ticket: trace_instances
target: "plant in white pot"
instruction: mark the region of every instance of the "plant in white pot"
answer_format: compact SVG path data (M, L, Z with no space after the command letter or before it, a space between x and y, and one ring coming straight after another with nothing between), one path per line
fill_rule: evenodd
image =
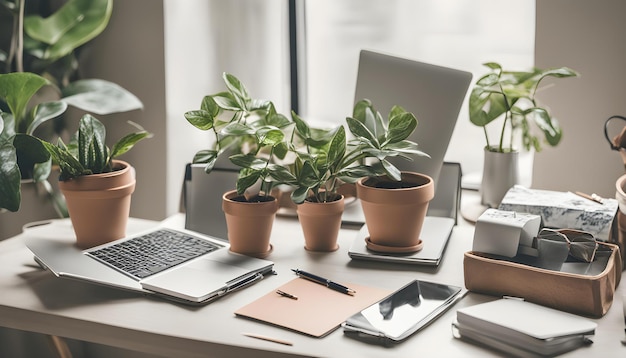
M469 98L469 116L472 123L483 128L486 141L483 174L481 188L481 203L486 206L497 207L508 190L514 185L519 183L518 158L520 149L515 145L521 145L526 150L541 151L543 142L554 147L560 142L562 134L559 124L546 107L540 105L536 97L540 83L546 77L562 78L578 76L578 72L566 67L544 69L534 68L529 71L505 71L499 63L490 62L483 64L491 70L476 81ZM499 119L502 123L497 143L490 142L486 126Z
M389 115L389 120L385 121L369 100L363 99L355 104L352 116L346 118L347 126L353 138L348 141L344 127L340 126L330 131L314 132L295 113L296 132L306 143L306 151L295 150L297 160L292 168L296 181L296 188L292 194L292 200L298 204L298 215L305 231L306 247L313 250L330 251L337 248L336 240L341 221L341 214L343 210L343 197L337 192L342 183L357 183L357 192L365 213L366 223L370 231L370 238L380 246L414 246L387 241L389 235L396 236L394 225L389 221L388 214L392 212L393 220L400 220L402 228L412 227L418 231L411 234L411 241L418 239L421 228L420 219L414 214L421 215L401 204L399 210L395 208L397 201L391 200L392 209L384 208L382 213L376 212L374 208L380 208L381 204L376 202L376 195L370 192L384 192L384 201L395 196L396 189L375 187L382 182L392 183L392 187L402 188L407 186L425 188L432 191L432 178L429 186L425 176L409 173L402 173L386 158L399 156L410 159L409 155L428 156L419 150L417 144L407 139L417 126L417 120L414 115L397 106L393 107ZM329 211L326 207L331 205L338 206L334 211L339 213L332 221L314 221L323 218ZM420 176L420 186L407 183L413 175ZM316 236L327 239L317 246L313 243ZM408 220L397 216L398 211L411 216ZM381 219L386 222L382 227L378 225ZM407 197L405 192L399 195ZM309 235L308 230L314 230ZM432 194L425 204L432 198ZM408 190L398 189L403 192Z
M130 150L139 141L152 135L134 123L138 130L125 136L115 143L111 149L105 144L106 130L103 124L91 115L86 114L81 118L78 130L67 146L60 138L57 145L41 141L54 161L60 168L59 186L66 200L69 213L76 236L78 247L88 248L119 239L126 235L126 226L130 210L131 196L135 187L135 170L127 162L114 159Z
M202 101L200 109L186 112L184 118L198 129L212 132L215 140L211 149L201 150L194 157L193 162L206 164L205 172L210 173L219 157L228 154L231 162L240 168L237 180L233 185L233 190L224 194L222 206L226 219L230 249L235 252L251 256L264 257L271 252L270 236L275 215L278 209L278 202L270 193L275 185L294 180L287 168L275 162L284 158L288 150L283 130L293 124L288 118L276 112L274 104L270 101L251 98L245 86L233 75L224 72L223 77L227 91L205 96Z

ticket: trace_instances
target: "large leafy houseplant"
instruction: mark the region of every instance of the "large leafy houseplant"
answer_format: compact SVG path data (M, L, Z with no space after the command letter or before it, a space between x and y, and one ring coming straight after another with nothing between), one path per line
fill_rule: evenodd
M540 83L546 77L564 78L578 76L578 72L566 67L544 69L534 68L529 71L505 71L499 63L490 62L483 64L489 68L490 72L479 78L471 92L469 99L469 116L472 123L483 128L485 135L488 150L498 152L510 152L514 150L514 138L516 131L520 131L521 143L526 150L533 148L539 152L542 148L542 137L549 146L555 146L561 141L562 131L558 122L550 113L547 108L540 105L536 97ZM502 116L502 123L498 143L489 142L486 126Z
M20 179L29 179L45 182L50 172L50 161L47 153L34 136L42 137L42 133L35 132L40 125L52 119L61 119L69 104L90 113L107 114L142 108L141 102L132 94L114 83L98 79L78 79L78 51L107 27L112 11L113 0L70 0L63 2L61 7L55 9L48 0L33 1L17 0L2 0L0 17L12 25L12 30L5 33L10 39L0 42L8 44L8 48L0 48L0 101L0 156L2 160L0 167L0 209L19 210L21 200ZM38 99L42 91L52 88L41 97L53 99L44 101ZM57 135L43 134L44 139L50 139ZM44 18L41 14L50 15Z
M301 138L304 145L302 149L292 144L292 149L296 157L293 167L293 173L296 179L292 185L296 187L291 196L293 201L299 204L307 200L318 202L334 201L339 198L337 191L342 183L353 183L363 177L385 175L395 181L401 181L401 171L386 159L390 157L402 157L411 161L410 155L427 156L427 154L418 149L418 144L407 139L417 127L418 122L415 115L398 106L392 107L387 122L368 99L362 99L355 104L352 116L346 118L347 126L353 138L348 141L344 125L328 130L313 129L295 113L291 113L296 125L295 135Z
M276 162L285 158L288 148L284 131L292 124L288 118L276 111L274 104L270 101L251 98L244 84L231 74L224 73L223 78L227 91L205 96L199 109L186 112L184 118L196 128L213 133L214 141L212 148L199 151L194 157L193 162L205 164L205 172L210 173L221 156L227 154L231 162L240 168L236 186L237 194L243 195L256 184L260 183L260 190L255 190L246 197L264 201L263 196L269 195L274 185L291 181L291 176L287 168Z

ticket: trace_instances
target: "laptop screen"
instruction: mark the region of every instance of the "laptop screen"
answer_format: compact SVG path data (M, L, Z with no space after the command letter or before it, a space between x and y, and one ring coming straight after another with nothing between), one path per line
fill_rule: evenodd
M429 154L431 158L423 157L415 157L410 161L400 158L392 158L391 162L401 170L419 172L430 176L437 182L448 146L463 102L468 90L472 77L472 73L410 60L370 51L362 50L360 54L355 101L366 98L371 100L377 110L386 118L394 105L398 105L415 114L418 121L418 125L410 140L417 142L421 150Z

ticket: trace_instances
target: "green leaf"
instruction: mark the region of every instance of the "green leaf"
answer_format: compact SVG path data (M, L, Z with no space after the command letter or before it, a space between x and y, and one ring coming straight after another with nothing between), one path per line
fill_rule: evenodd
M19 166L22 178L33 178L34 174L33 173L35 163L42 163L47 161L50 159L50 155L43 145L41 141L35 137L29 135L17 133L13 140L13 144L15 148Z
M63 181L68 179L90 173L90 171L82 165L76 157L70 152L61 139L60 138L56 146L47 142L42 142L50 154L54 162L58 164L60 168L60 175L59 180Z
M212 96L212 100L213 99L217 106L225 110L236 111L240 111L243 109L237 102L231 93L226 92L222 92Z
M252 154L236 154L229 157L230 161L234 164L238 166L243 168L247 168L255 170L261 170L266 167L268 162L264 159L258 158Z
M547 142L551 146L556 146L560 142L562 135L562 131L556 119L551 117L545 109L541 108L532 108L527 111L534 113L533 114L533 119L535 123L543 132Z
M5 208L10 211L15 212L19 210L21 198L20 185L21 176L17 162L17 157L15 148L11 142L7 140L0 139L0 208Z
M300 204L304 202L308 196L309 195L309 191L310 189L306 187L299 187L292 191L292 192L290 196L292 201L297 204Z
M261 175L261 173L257 171L253 171L244 176L240 175L236 183L236 189L238 194L241 195L245 192L245 190L254 185L260 179Z
M400 181L401 179L401 171L388 161L386 160L381 160L380 164L381 163L388 177L395 181Z
M239 123L230 123L220 131L220 134L226 136L235 136L250 135L254 135L255 133L254 129L251 128L243 124Z
M214 118L209 111L203 110L194 110L192 111L187 111L184 115L188 122L197 128L203 130L208 130L214 127Z
M86 79L73 82L63 89L63 101L70 105L81 109L87 112L104 115L135 110L144 108L142 102L133 94L119 85L105 80L97 79Z
M275 164L270 164L267 168L269 174L272 178L276 182L283 184L293 184L298 180L289 170L289 169L284 166Z
M284 137L284 133L279 129L273 126L263 126L256 131L257 141L262 146L274 146L278 144L283 141Z
M108 159L108 151L105 144L106 130L103 124L93 116L86 114L81 119L79 123L78 150L78 160L86 169L90 169L94 173L101 173L107 165Z
M413 114L409 112L403 112L403 113L395 115L389 119L389 128L386 139L385 144L392 143L396 143L406 139L413 133L418 124L417 120Z
M106 28L112 12L113 0L68 0L60 9L45 19L38 15L27 16L24 20L24 31L31 37L49 45L43 54L42 58L48 60L55 60L65 56L78 47L86 43L97 36Z
M139 131L141 132L132 133L127 135L122 138L116 143L114 145L112 149L110 155L110 159L115 158L127 152L138 142L143 139L152 137L152 134L146 131Z
M340 126L330 143L329 149L327 155L327 161L329 166L334 166L338 163L342 161L346 151L346 135L344 127Z
M218 154L219 153L215 150L199 150L195 155L193 159L193 163L207 163L207 164L212 162L214 163L217 158Z
M379 145L377 138L374 135L364 124L357 120L353 118L347 117L346 120L351 133L356 137L359 138L359 137L364 139L373 145L373 146L378 147Z
M238 104L241 109L248 109L248 102L250 101L250 97L247 90L243 84L234 76L225 72L223 75L223 79L230 93L232 93L234 99Z
M43 123L49 120L57 117L65 112L67 108L67 103L60 101L55 101L53 102L48 102L42 103L36 106L33 111L33 122L29 126L26 133L32 135L37 127Z
M18 128L21 121L26 115L26 110L28 103L33 95L41 88L46 85L51 84L47 79L33 73L25 72L12 72L14 73L0 74L0 98L6 102L15 120L15 128Z
M205 96L202 101L201 106L201 110L205 111L212 117L213 117L217 116L220 112L220 108L215 101L212 96Z
M306 122L298 115L292 109L291 114L292 118L295 123L296 127L296 131L301 137L305 138L305 139L310 137L311 136L311 132L310 128Z

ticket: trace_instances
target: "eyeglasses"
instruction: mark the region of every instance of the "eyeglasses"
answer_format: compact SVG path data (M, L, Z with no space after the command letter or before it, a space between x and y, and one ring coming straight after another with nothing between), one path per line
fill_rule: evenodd
M545 228L540 230L536 240L548 240L568 243L567 244L569 251L569 256L581 261L589 263L594 260L598 246L598 244L592 234L587 232L573 229L560 229L558 230Z

